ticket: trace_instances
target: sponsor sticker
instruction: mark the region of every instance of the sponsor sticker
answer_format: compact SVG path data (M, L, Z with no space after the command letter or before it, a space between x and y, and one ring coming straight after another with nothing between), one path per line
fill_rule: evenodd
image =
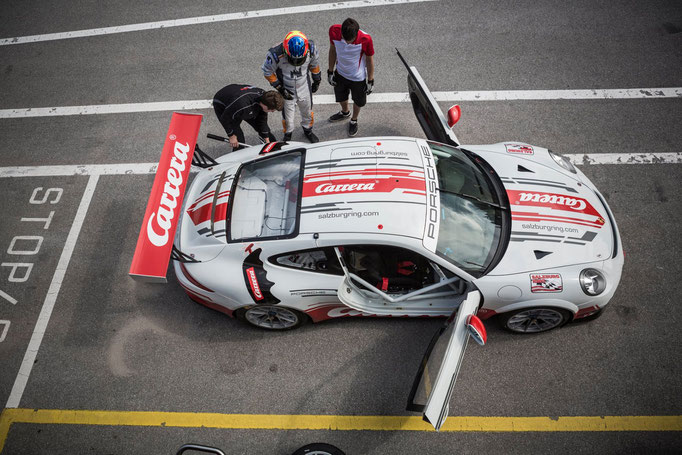
M600 226L604 224L605 220L589 201L583 198L576 196L570 196L561 194L541 192L507 190L508 197L513 211L515 206L535 207L567 212L575 212L596 217L596 219L590 222Z
M531 292L533 293L562 292L563 288L562 277L559 273L554 274L550 273L551 274L530 274L531 288Z
M246 288L255 303L264 304L276 304L281 301L271 293L271 289L274 283L267 279L267 272L261 259L260 258L261 248L257 248L249 253L242 265L243 277L245 281ZM244 252L249 252L253 246L251 244Z
M507 153L510 153L526 155L534 155L534 150L532 146L520 144L506 143L505 146Z
M254 296L256 300L263 300L263 294L261 293L259 284L255 272L254 267L249 267L246 271L248 277L248 281Z

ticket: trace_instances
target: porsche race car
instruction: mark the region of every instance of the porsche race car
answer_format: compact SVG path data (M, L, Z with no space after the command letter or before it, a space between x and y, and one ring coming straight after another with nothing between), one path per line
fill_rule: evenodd
M438 429L447 415L447 402L469 333L481 344L487 336L480 320L496 316L505 329L519 333L542 333L574 320L598 315L613 297L620 279L624 255L615 219L604 198L585 175L564 158L548 149L516 141L484 145L461 145L451 128L459 117L459 107L452 107L445 117L416 69L403 61L408 71L408 86L413 108L427 139L402 137L356 138L310 144L277 142L233 152L213 160L197 151L194 163L202 167L188 187L181 207L201 117L190 114L174 114L131 269L131 276L164 281L168 262L172 256L176 279L193 300L263 329L290 330L306 322L353 316L445 317L449 318L432 342L411 393L409 409L421 412ZM432 371L440 371L437 378L428 378L430 363Z

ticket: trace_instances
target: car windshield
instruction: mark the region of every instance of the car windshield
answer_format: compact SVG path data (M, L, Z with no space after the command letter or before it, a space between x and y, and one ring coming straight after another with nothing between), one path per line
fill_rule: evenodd
M438 176L440 197L440 220L436 253L460 268L475 276L481 276L491 263L500 244L502 217L502 208L494 187L480 165L462 151L456 148L434 143L429 143L435 161Z
M302 152L294 152L258 160L245 165L240 170L234 190L230 215L230 240L235 241L252 239L279 238L295 235L297 228L297 220L300 197L300 185Z

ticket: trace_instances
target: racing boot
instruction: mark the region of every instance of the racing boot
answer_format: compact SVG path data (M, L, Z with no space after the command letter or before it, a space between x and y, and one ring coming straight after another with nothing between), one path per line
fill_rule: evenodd
M316 143L319 142L319 138L313 133L312 129L304 129L304 134L308 140L312 143Z
M283 137L283 141L286 142L290 141L292 137L292 132L286 132Z

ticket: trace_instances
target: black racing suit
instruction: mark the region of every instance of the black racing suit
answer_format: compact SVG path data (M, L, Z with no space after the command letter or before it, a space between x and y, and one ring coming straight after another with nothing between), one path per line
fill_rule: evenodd
M272 134L268 125L267 113L263 111L259 103L265 91L259 88L247 85L232 84L223 88L214 95L213 104L216 115L224 128L228 137L236 134L238 142L243 143L245 142L244 134L240 126L241 122L245 121L251 125L262 139L268 138L272 142L276 141L276 137Z

